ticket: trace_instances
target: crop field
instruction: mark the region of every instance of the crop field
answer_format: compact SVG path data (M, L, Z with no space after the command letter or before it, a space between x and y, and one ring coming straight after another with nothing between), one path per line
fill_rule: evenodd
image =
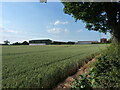
M73 74L78 67L82 65L83 65L84 61L92 55L106 49L105 48L110 45L104 44L94 44L92 45L55 45L37 46L3 46L2 49L2 75L3 83L2 81L3 88L51 88L57 85L58 83L59 82L63 80L69 75Z

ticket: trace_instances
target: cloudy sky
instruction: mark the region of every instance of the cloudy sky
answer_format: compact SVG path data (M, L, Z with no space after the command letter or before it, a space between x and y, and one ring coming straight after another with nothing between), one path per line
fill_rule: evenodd
M40 39L49 39L63 41L76 41L85 40L89 41L90 40L95 41L100 39L100 37L110 38L110 36L109 34L105 35L95 31L89 31L85 28L85 23L84 23L81 21L79 21L75 22L75 19L71 17L71 16L64 13L63 10L64 7L62 3L58 2L38 3L40 2L9 2L5 2L1 4L0 3L0 7L2 7L2 13L0 16L1 17L0 20L0 35L2 38L1 40L0 38L0 42L1 44L4 40L8 40L12 43L17 41L20 42L21 42L25 40Z

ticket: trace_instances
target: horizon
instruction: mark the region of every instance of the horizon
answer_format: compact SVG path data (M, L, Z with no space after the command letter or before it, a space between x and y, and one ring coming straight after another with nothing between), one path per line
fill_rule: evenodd
M84 42L85 41L86 42L88 40L83 40L71 41L67 41L55 40L51 39L47 38L49 39L45 38L47 39L35 39L20 41L22 42L16 41L12 43L10 41L10 44L17 43L15 42L22 43L25 41L27 41L29 44L29 41L36 40L51 40L53 42ZM97 41L95 41L94 40L90 42L100 42L100 39L99 41L95 40ZM110 40L106 38L101 38L101 39L105 39ZM4 40L3 43L0 43L1 44L4 44ZM6 41L6 40L5 39L5 41ZM8 39L8 41L9 41L9 40Z
M101 37L102 38L105 38L110 39L110 33L105 34L95 31L90 31L85 28L85 23L82 23L84 22L80 20L76 22L75 23L75 19L69 15L65 14L63 10L64 7L62 3L58 2L38 3L40 2L3 2L2 5L2 15L4 15L2 18L3 24L1 21L0 24L0 32L2 36L2 38L0 41L0 43L3 43L3 41L7 40L11 42L11 43L18 42L28 41L32 39L32 40L37 39L42 39L49 38L55 41L95 41L99 41Z

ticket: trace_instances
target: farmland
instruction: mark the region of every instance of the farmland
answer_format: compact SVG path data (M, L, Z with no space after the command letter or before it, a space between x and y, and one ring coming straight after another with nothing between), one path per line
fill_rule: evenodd
M108 45L104 44L96 44L92 45L55 45L37 46L3 46L2 49L2 65L3 69L2 76L3 81L2 84L3 84L3 88L51 88L56 85L59 81L63 80L69 75L73 74L77 68L84 63L84 61L92 55L97 53L105 49Z

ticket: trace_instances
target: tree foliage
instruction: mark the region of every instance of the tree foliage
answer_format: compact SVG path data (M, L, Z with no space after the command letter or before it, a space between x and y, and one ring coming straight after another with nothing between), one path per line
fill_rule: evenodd
M22 43L18 42L16 42L11 45L22 45Z
M16 42L11 45L28 45L30 44L26 41L21 42L23 43L17 42Z
M4 42L5 45L9 45L10 43L10 41L6 40Z
M28 45L30 44L26 41L22 42L22 45Z
M63 2L64 6L64 11L65 13L70 15L75 18L76 22L77 20L81 20L86 23L86 28L89 30L93 30L105 33L108 32L109 32L114 35L118 42L118 37L120 40L120 32L119 34L120 30L120 2L98 2L100 3L96 2Z

